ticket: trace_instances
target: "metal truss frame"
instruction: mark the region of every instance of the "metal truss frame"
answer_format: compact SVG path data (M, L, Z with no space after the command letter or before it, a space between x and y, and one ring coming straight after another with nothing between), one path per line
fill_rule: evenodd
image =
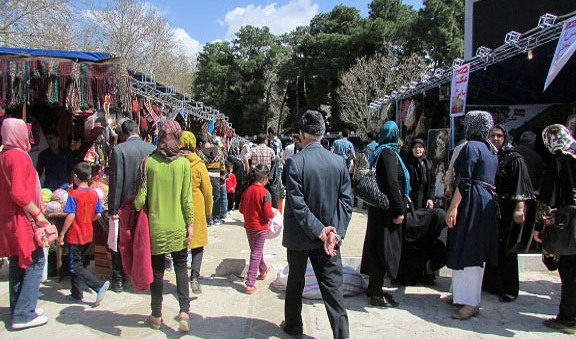
M520 38L511 39L507 34L505 41L506 43L493 50L485 47L479 47L474 57L467 61L470 66L470 72L474 72L480 70L531 50L555 40L559 39L562 31L565 20L552 24L540 25L520 35ZM397 101L406 99L434 88L442 85L451 81L454 69L462 64L460 60L453 62L453 68L449 70L436 69L433 76L422 77L421 81L415 86L403 86L396 91L393 91L388 97L379 99L370 104L370 109L380 108L382 104L391 101ZM574 12L561 17L566 19L571 18Z
M172 113L167 118L173 121L183 110L186 117L190 114L199 119L214 121L221 119L227 122L229 128L233 125L228 121L228 117L220 112L216 109L205 105L201 102L193 100L189 94L178 94L173 86L167 86L157 83L153 74L132 73L131 72L131 80L132 92L137 95L151 99L154 103L163 107ZM239 141L245 139L235 134L234 139Z

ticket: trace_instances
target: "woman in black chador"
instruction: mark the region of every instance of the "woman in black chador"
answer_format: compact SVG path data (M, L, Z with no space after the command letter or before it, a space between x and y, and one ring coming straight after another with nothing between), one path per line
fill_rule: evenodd
M434 208L435 179L435 175L432 162L426 155L425 145L422 139L417 138L412 143L410 154L403 158L410 175L410 186L411 184L410 198L414 209L423 208Z
M490 131L490 141L498 150L498 169L496 173L496 189L500 211L498 246L498 265L486 265L483 283L483 290L499 295L500 302L512 302L518 297L519 287L518 259L517 252L519 243L522 238L522 233L525 216L524 212L525 202L534 198L533 190L527 167L521 154L515 151L509 140L506 128L499 123Z
M410 178L407 170L398 153L399 130L397 124L393 121L386 121L381 129L379 136L379 145L372 154L369 161L371 166L376 165L376 176L379 188L386 194L389 200L389 209L385 210L372 206L368 206L368 219L362 255L360 272L369 276L369 284L367 292L371 305L383 307L394 307L398 305L390 293L384 293L382 288L385 274L396 279L399 266L402 247L402 225L406 208L406 201L410 191Z
M428 216L416 224L408 222L404 223L401 260L398 275L394 282L399 285L433 285L435 278L434 271L445 265L445 248L444 243L437 239L445 225L443 211L434 210L435 175L432 161L426 156L424 140L418 138L413 140L411 147L410 154L403 158L409 173L411 190L410 195L411 205L414 210L421 209L428 209Z
M554 208L559 208L570 205L576 205L576 142L566 127L558 124L547 126L542 135L544 143L552 155L550 165L543 179L538 200ZM565 333L576 334L576 255L558 255L557 265L561 281L561 296L558 316L544 321L544 325L551 328L557 329ZM542 242L539 231L534 231L534 241ZM576 253L576 248L566 248L569 252Z

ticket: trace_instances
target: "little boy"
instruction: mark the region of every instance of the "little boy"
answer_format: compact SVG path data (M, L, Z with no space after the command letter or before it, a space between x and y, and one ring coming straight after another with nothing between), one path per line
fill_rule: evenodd
M95 304L96 307L102 302L109 287L109 281L102 282L89 271L85 268L83 260L84 255L93 240L93 221L98 219L103 211L98 195L94 190L89 188L88 184L91 176L92 168L87 162L80 162L73 169L74 174L73 179L78 188L70 191L64 212L68 213L58 240L59 244L64 246L64 237L68 230L69 257L71 277L71 298L76 301L83 301L83 294L80 288L80 280L97 293Z

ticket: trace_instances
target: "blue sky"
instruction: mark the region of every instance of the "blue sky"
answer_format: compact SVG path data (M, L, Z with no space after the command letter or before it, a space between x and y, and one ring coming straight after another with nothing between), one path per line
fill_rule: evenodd
M280 34L291 31L297 26L306 25L316 14L328 12L336 5L341 4L359 9L362 16L368 16L368 5L372 0L231 0L211 0L207 1L195 0L147 0L161 12L175 31L176 36L188 54L195 55L204 44L220 40L230 40L238 29L244 25L263 26L268 26L273 34ZM422 7L422 0L403 0L404 3L413 6L416 10Z

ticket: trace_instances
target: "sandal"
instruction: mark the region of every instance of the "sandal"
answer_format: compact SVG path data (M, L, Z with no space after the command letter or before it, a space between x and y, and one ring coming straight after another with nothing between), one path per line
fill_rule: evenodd
M158 318L151 316L149 316L145 319L144 324L147 326L153 329L158 330L161 328L162 322L162 317Z
M269 264L265 272L264 273L260 273L257 277L256 279L259 280L265 280L268 274L271 270L271 266Z
M256 285L252 286L246 285L245 289L245 293L251 295L255 293L257 289Z
M179 331L184 332L189 332L190 330L190 320L188 316L186 318L182 316L179 314L177 318L178 318L179 324Z
M467 320L471 318L472 317L476 317L479 313L479 306L475 306L465 305L457 311L451 316L453 319L462 320Z

